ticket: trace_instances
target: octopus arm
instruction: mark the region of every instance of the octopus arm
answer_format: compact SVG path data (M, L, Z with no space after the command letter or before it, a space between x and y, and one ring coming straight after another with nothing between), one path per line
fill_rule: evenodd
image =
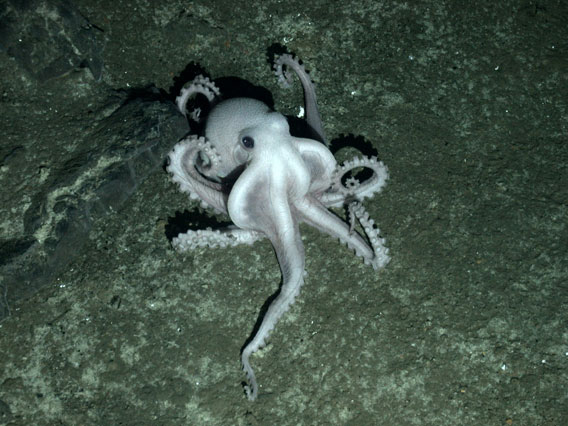
M336 167L332 177L330 190L322 194L320 199L325 206L330 207L341 207L349 199L356 199L360 200L371 197L376 193L380 192L385 185L388 178L388 170L386 166L375 157L360 157L347 161ZM358 168L369 168L372 172L372 176L364 181L360 182L354 178L347 180L345 185L342 180L346 174Z
M315 87L303 65L300 63L299 59L287 54L283 54L275 58L274 69L281 85L287 88L291 86L292 80L292 75L290 71L283 68L288 67L293 70L300 80L303 88L306 113L306 120L309 125L324 142L325 135L321 118L317 104L317 100L316 96Z
M200 200L202 207L211 207L217 212L227 214L226 203L226 197L222 185L207 179L201 175L195 167L200 152L210 152L210 158L216 158L210 144L203 138L192 135L176 144L168 156L169 163L166 170L171 174L172 180L179 185L181 191L188 194L191 199Z
M293 137L294 144L310 173L311 180L309 192L318 194L324 192L330 187L334 173L337 167L337 163L334 156L324 144L312 139Z
M229 214L237 226L263 233L270 239L279 262L282 274L282 285L277 296L272 302L262 320L257 332L242 352L241 357L243 368L249 384L244 388L249 400L257 399L258 385L249 359L252 354L264 346L267 339L278 321L293 303L303 283L304 269L304 251L292 199L296 189L293 180L283 178L276 169L260 170L250 166L240 176L229 197Z
M306 197L298 207L301 219L313 227L338 239L354 251L356 255L363 257L366 264L371 264L375 270L385 265L389 259L387 253L389 252L383 246L384 240L378 237L378 229L374 229L374 225L363 210L354 211L355 217L360 220L367 235L371 243L369 246L362 236L346 223L337 216L328 210L322 202L313 197Z
M207 247L211 248L222 247L232 247L243 244L250 245L264 237L264 235L255 231L241 229L232 225L221 229L214 230L210 228L203 230L188 230L187 232L178 234L178 236L173 238L172 245L177 251L184 252L201 247Z

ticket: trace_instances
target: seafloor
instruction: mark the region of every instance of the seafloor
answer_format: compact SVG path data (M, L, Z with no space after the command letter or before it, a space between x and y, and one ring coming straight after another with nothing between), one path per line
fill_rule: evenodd
M568 425L568 6L565 1L331 1L107 1L0 0L0 338L0 425L526 425ZM212 218L172 185L163 167L167 151L190 129L171 103L185 79L203 71L230 92L234 85L270 95L277 110L295 116L303 102L299 83L290 91L281 90L270 68L271 54L279 49L298 54L316 82L326 132L333 146L351 145L378 155L390 169L386 190L363 203L385 236L393 261L376 273L333 238L302 225L308 276L298 300L273 333L267 347L251 357L261 387L259 399L252 404L244 397L239 354L267 300L277 291L281 274L269 241L227 249L200 249L181 255L171 249L171 237L184 226L211 226L228 218ZM357 154L355 147L336 152L341 161Z

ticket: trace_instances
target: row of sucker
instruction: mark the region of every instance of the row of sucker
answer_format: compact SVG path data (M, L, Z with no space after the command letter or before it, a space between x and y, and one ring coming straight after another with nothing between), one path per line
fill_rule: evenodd
M172 239L172 245L177 251L182 252L193 250L197 248L203 248L232 247L243 244L250 245L264 237L264 235L255 231L240 229L235 227L227 228L223 230L213 230L209 227L203 230L190 230L185 233L181 233Z
M185 116L187 115L188 111L186 110L186 106L189 99L195 95L200 94L206 97L210 103L217 97L220 95L220 90L210 79L199 74L187 87L183 88L180 93L176 98L176 104L180 112ZM201 119L201 112L199 108L197 108L190 112L190 118L198 123Z
M293 75L289 69L284 69L284 64L288 67L293 67L296 73L300 74L308 75L304 65L300 63L298 58L293 56L289 54L283 54L275 58L274 65L274 72L278 78L279 83L282 87L286 88L290 88L293 80Z
M383 267L390 261L389 250L385 245L385 239L380 237L380 230L376 226L374 220L370 218L368 213L360 202L352 202L348 207L349 215L350 213L352 228L354 223L354 217L358 220L362 227L368 239L374 254L373 259L365 259L365 263L371 265L376 270L377 270Z
M188 194L192 200L201 200L201 206L204 208L212 208L216 211L225 212L223 206L211 205L205 202L202 191L204 189L221 193L223 189L223 185L203 177L195 167L198 158L203 152L208 157L213 171L218 168L221 160L214 147L203 137L191 135L175 145L168 157L169 163L167 170L171 175L173 181L178 184L181 192Z
M332 176L330 190L322 195L321 201L327 206L339 207L349 199L355 199L360 200L371 197L376 193L380 192L385 185L388 178L388 170L384 163L374 157L357 157L351 160L346 161L342 164L337 166ZM354 177L347 179L345 184L341 181L345 175L357 168L367 168L373 171L372 176L361 183Z

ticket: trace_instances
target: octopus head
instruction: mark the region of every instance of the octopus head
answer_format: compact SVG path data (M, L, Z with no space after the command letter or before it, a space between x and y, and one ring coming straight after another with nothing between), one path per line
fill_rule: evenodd
M254 154L270 149L270 145L278 140L280 135L289 135L288 123L283 115L273 111L265 104L257 100L249 98L234 98L223 101L215 106L207 118L205 130L205 138L211 145L218 157L218 161L213 162L205 152L201 152L196 165L200 173L211 179L218 180L237 178ZM259 144L260 139L264 142Z

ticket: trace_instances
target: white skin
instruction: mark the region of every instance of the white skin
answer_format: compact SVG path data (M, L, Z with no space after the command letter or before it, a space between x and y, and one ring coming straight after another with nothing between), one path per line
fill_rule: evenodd
M170 154L168 170L181 189L204 206L229 215L235 226L221 231L190 231L177 237L172 243L183 250L201 245L212 247L251 243L263 237L269 238L275 250L282 273L282 284L279 294L272 302L263 318L256 335L242 351L242 364L250 385L245 388L250 401L257 398L258 387L249 359L250 355L262 347L277 322L293 302L303 282L304 268L304 251L298 225L303 221L341 240L376 269L388 262L387 251L362 206L357 216L371 241L371 246L345 222L329 211L327 207L343 205L346 201L345 192L330 191L337 168L336 159L324 144L314 140L291 136L285 116L271 110L262 102L247 98L235 98L219 102L207 117L204 139L192 136L177 144ZM375 173L378 179L357 186L349 196L370 196L382 187L387 177L386 168L374 159L365 159L352 162L351 167L370 167ZM307 121L322 134L322 129L318 113L316 118ZM222 183L228 177L234 180L232 187ZM314 94L311 107L317 113Z

